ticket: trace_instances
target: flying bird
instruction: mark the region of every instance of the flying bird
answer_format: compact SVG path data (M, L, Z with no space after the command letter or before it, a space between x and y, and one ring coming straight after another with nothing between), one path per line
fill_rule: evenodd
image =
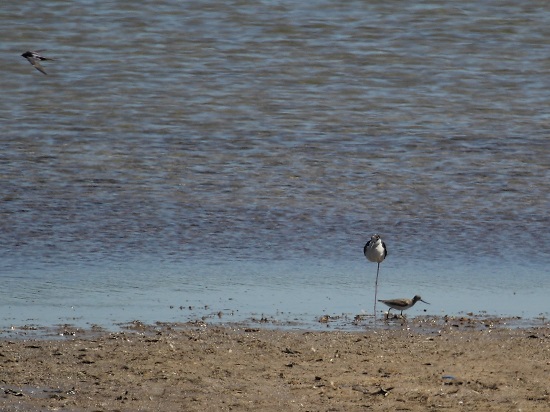
M42 72L45 76L47 73L44 68L40 65L39 61L50 60L55 60L53 59L42 56L38 53L40 51L27 51L21 55L23 57L27 59L31 65L35 67L38 71Z

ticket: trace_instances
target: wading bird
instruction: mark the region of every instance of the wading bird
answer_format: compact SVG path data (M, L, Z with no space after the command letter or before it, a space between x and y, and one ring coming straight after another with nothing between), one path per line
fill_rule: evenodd
M391 308L388 310L387 317L391 309L401 310L401 316L403 316L403 311L410 308L415 305L416 302L420 301L424 303L429 304L429 303L423 300L419 295L415 295L412 299L408 299L404 298L400 299L384 300L378 300Z
M380 263L386 258L387 254L387 249L385 243L381 239L381 238L378 234L374 234L369 241L365 244L364 249L364 254L366 258L370 261L378 264L375 285L374 313L375 318L376 320L376 313L377 291Z

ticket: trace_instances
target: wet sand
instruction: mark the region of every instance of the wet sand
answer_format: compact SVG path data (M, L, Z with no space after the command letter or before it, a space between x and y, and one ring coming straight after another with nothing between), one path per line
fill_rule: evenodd
M77 330L67 327L55 338L1 338L0 343L0 410L5 411L65 410L70 411L199 411L246 410L279 411L357 411L362 410L399 411L454 410L479 411L548 411L550 404L550 327L510 328L486 324L469 327L468 322L442 322L442 327L410 328L406 324L358 331L306 331L273 329L263 326L218 326L201 323L143 325L136 321L126 331Z

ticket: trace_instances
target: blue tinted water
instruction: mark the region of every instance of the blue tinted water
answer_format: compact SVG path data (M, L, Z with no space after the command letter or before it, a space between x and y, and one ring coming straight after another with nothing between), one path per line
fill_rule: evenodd
M327 0L302 4L291 2L170 2L145 4L50 1L39 10L23 2L5 5L1 26L0 183L0 326L69 323L111 325L136 319L149 322L197 320L228 322L265 317L315 326L319 315L372 314L375 265L364 260L361 248L373 232L381 233L390 251L381 268L379 298L423 296L432 305L411 308L410 315L476 313L534 318L549 313L550 218L550 168L548 70L550 13L540 2L472 2L456 7L443 2L340 2ZM27 49L47 49L42 53L57 60L43 63L49 76L40 74L19 55Z

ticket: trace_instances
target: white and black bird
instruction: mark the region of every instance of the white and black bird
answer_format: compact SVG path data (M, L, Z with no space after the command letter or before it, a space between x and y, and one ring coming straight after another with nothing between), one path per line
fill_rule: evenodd
M386 300L378 300L390 308L387 313L388 317L391 309L400 310L401 312L401 316L403 315L403 311L410 308L415 305L416 302L420 301L424 303L429 304L429 303L423 300L419 295L415 295L412 299L406 299L406 298Z
M53 59L44 57L39 54L40 51L27 51L20 55L27 59L31 65L41 72L45 75L47 75L47 74L44 68L40 65L40 61L51 60L55 60Z
M364 255L369 261L374 262L380 264L384 260L387 255L387 249L385 244L381 238L378 234L374 234L369 241L365 244L364 249Z
M377 291L379 271L380 267L380 263L386 258L387 254L387 249L385 244L381 238L379 234L374 234L369 241L365 244L364 249L364 255L369 261L377 263L377 271L375 285L374 313L376 319L376 313Z

